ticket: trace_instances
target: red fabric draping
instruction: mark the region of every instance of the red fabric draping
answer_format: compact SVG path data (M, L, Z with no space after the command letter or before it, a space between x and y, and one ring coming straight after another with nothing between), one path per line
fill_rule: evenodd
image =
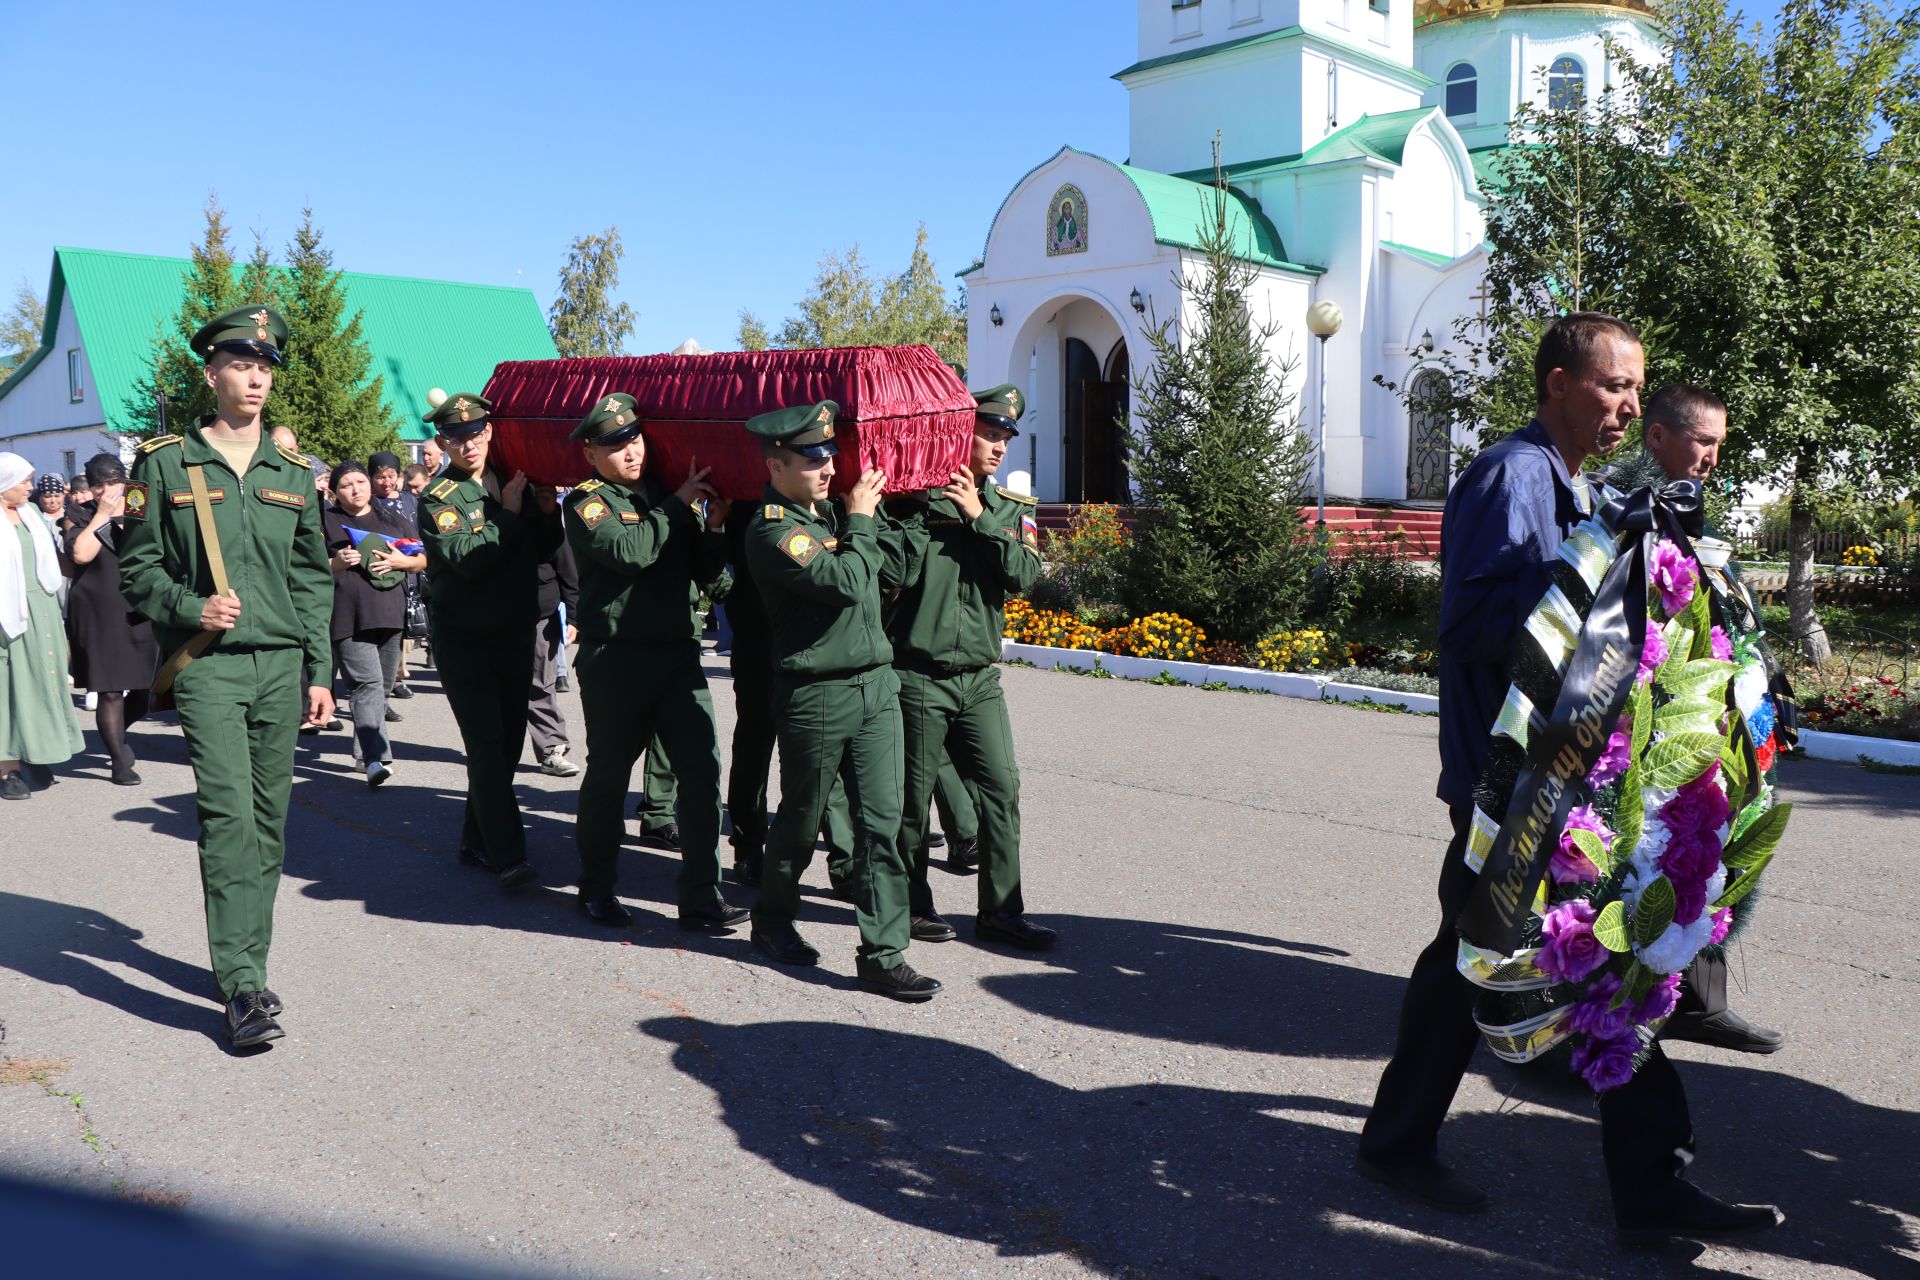
M712 468L715 485L730 500L758 499L766 481L757 441L739 426L749 417L785 406L832 398L839 406L835 491L845 491L865 468L878 467L888 473L888 492L903 492L944 483L952 471L965 468L970 449L975 402L955 374L925 345L508 362L498 365L483 394L494 403L495 451L502 468L523 471L538 484L572 485L587 477L586 463L568 434L600 398L615 391L635 396L649 448L647 472L662 482L677 485L693 461Z

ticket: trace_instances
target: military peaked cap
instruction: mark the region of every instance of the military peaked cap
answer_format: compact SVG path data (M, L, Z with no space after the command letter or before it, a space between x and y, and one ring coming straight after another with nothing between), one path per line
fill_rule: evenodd
M483 397L473 393L457 393L446 397L423 415L423 422L435 425L441 435L451 438L459 438L476 434L488 425L487 418L494 405Z
M839 449L834 443L834 419L838 412L837 403L827 400L808 405L786 408L750 418L745 425L748 431L768 443L790 449L807 457L820 458L835 456Z
M974 393L976 404L976 416L1019 435L1018 421L1023 415L1026 407L1025 394L1015 384L1004 384L986 391Z
M277 366L282 360L281 349L289 337L284 317L264 304L253 303L238 307L211 319L196 332L192 340L193 351L204 360L210 360L217 351L225 351L267 359Z
M630 441L641 433L636 399L627 393L610 393L599 401L570 433L570 439L576 442L600 446L617 447Z

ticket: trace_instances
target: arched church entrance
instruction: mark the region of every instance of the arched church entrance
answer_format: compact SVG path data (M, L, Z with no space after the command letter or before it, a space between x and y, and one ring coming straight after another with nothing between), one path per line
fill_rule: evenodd
M1088 343L1077 337L1069 337L1064 345L1063 374L1065 442L1065 500L1070 503L1126 503L1130 497L1125 450L1129 367L1124 338L1116 344L1103 362Z
M1431 369L1420 372L1414 379L1409 390L1409 450L1406 487L1407 501L1443 501L1447 498L1450 463L1450 416L1445 412L1443 401L1447 388L1444 375Z

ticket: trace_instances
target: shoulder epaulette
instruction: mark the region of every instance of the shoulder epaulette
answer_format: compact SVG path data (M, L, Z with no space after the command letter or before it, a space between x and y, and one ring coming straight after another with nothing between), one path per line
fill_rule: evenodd
M430 497L443 500L452 494L457 488L457 483L451 479L444 479L427 491Z
M603 487L605 482L597 477L593 477L574 487L577 492L589 493Z
M137 451L144 455L152 453L168 445L176 445L181 443L182 437L176 433L154 437L137 445Z
M300 467L311 470L313 463L311 458L280 445L276 444L276 450L284 459Z
M1019 494L996 486L997 493L1015 502L1030 506L1037 506L1037 499L1030 495Z
M786 509L780 504L765 504L763 511L763 519L774 520L784 519L786 515Z

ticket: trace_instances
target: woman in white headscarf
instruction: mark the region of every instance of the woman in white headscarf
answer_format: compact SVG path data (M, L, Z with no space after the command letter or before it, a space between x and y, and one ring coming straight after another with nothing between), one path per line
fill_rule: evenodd
M31 501L33 467L17 454L0 452L0 800L26 799L31 794L21 764L45 766L64 762L85 747L67 689L68 650L58 597L62 579L55 532Z

